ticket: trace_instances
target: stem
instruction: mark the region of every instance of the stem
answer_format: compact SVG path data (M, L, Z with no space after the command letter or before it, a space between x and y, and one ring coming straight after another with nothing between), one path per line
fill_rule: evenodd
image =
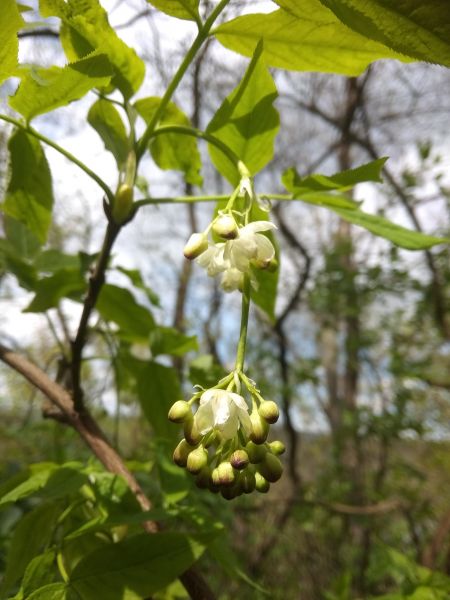
M244 283L242 295L242 305L241 316L240 333L237 351L235 367L235 371L239 373L243 370L244 365L246 345L250 303L250 280L248 275L244 275Z
M82 170L102 188L111 204L115 196L109 187L100 177L81 161L78 159L71 153L34 129L18 120L8 116L0 114L0 120L10 123L26 132L54 149L80 168Z
M220 195L215 195L184 196L170 197L146 198L136 201L132 206L137 209L148 205L169 204L179 204L177 203L185 204L198 203L215 202L227 200L231 197L229 194L224 194ZM288 194L264 193L263 196L280 201L292 201L297 200Z
M138 164L139 163L146 149L148 143L154 131L156 126L163 114L175 91L200 48L208 36L213 24L230 0L221 0L200 29L192 45L187 53L169 85L159 105L145 131L138 143L136 155Z
M179 125L160 126L150 134L148 139L161 135L172 133L191 136L205 140L215 146L239 169L239 165L242 165L242 162L236 154L226 145L219 139L212 135L192 127Z

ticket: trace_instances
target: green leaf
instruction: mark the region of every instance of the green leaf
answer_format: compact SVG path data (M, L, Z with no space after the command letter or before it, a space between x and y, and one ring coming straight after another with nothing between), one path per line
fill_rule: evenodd
M141 534L132 536L123 541L100 548L86 555L75 567L67 584L85 600L97 600L102 597L111 600L142 600L167 585L175 579L198 559L216 534L188 534L172 532L149 534Z
M204 355L200 355L190 362L189 367L189 379L193 385L199 385L205 388L213 387L220 379L226 375L226 373L222 366L217 363L212 355L208 354Z
M100 99L91 106L87 118L90 125L97 131L104 143L106 149L110 151L114 156L119 167L124 164L127 158L129 143L127 133L121 117L118 111L112 103L106 100Z
M138 340L147 341L150 332L155 326L153 316L149 310L137 302L132 294L127 289L111 284L105 284L102 288L97 302L96 307L103 319L116 323L126 338L131 340L138 341Z
M61 34L61 40L65 51L70 61L86 56L93 50L98 50L106 55L114 69L114 76L111 83L120 90L126 99L130 98L140 87L145 75L145 67L143 61L136 55L135 51L124 43L109 24L106 12L97 0L40 0L40 8L42 16L46 17L55 16L60 18L65 25Z
M251 298L256 305L266 314L271 322L275 322L275 309L279 271L279 266L274 273L263 269L252 269L258 284L257 290L251 289ZM250 217L250 221L262 221L269 220L269 215L258 206L253 204ZM275 249L276 259L280 261L279 247L276 238L271 231L260 234L267 236L271 241Z
M26 600L72 600L72 598L68 596L68 592L67 587L65 583L53 583L44 586L36 590L27 597Z
M450 243L450 239L446 238L440 238L428 235L415 231L409 230L401 226L395 224L383 217L366 213L360 210L354 210L334 207L333 210L342 218L354 224L364 228L376 235L384 238L403 248L411 250L423 250L439 244Z
M17 6L15 0L2 0L2 8L0 12L0 84L9 77L15 74L16 69L18 62L18 42L17 33L24 23Z
M141 272L137 269L130 269L120 266L116 266L117 271L127 276L132 283L136 288L140 289L145 292L146 296L151 303L155 306L160 307L160 301L158 295L150 288L146 285L142 277Z
M207 132L212 134L230 148L247 167L252 175L263 169L272 158L274 141L279 128L279 117L273 103L277 96L276 86L261 57L263 47L259 44L241 82L224 101L207 127ZM210 155L217 169L234 187L239 181L239 174L236 167L216 146L208 144Z
M151 4L163 12L169 15L180 19L197 21L200 19L198 9L199 0L146 0Z
M333 11L338 18L348 27L366 37L381 43L397 51L420 60L450 66L450 33L449 4L447 0L430 0L426 2L418 0L366 0L363 4L360 0L321 0L321 3ZM277 2L283 6L284 2Z
M86 289L86 283L81 273L80 268L74 269L65 268L59 270L53 275L40 279L34 287L35 295L30 304L24 310L24 312L44 312L51 308L57 307L61 299L65 297L78 300Z
M51 213L53 205L53 196L51 175L48 163L40 144L37 140L19 128L13 132L8 142L10 161L10 172L9 181L2 209L6 214L25 224L41 243L45 243L51 220Z
M7 239L0 239L0 271L8 272L12 274L16 277L19 284L25 289L29 290L34 288L37 279L35 270L32 265L25 260L24 261Z
M350 189L359 183L368 182L381 182L381 171L388 157L383 157L355 168L343 171L330 176L318 174L314 174L301 178L293 167L284 172L282 180L286 188L297 197L303 194L311 192L324 192L337 190L344 191Z
M150 336L150 345L153 356L164 355L181 356L190 351L198 350L197 336L187 336L181 332L174 328L160 326L153 330Z
M25 117L28 122L36 116L66 105L83 97L86 93L94 88L106 85L110 80L112 72L108 59L103 53L89 56L78 61L62 67L36 68L32 67L22 78L15 95L10 98L9 102L10 106Z
M149 148L156 163L161 169L168 170L172 169L182 171L185 177L186 182L196 185L202 185L202 178L200 174L201 160L196 139L190 136L170 133L154 137L149 143ZM188 117L179 109L175 103L170 102L166 108L159 122L159 126L176 125L190 126L190 122ZM137 101L134 106L147 124L151 121L161 101L160 97L149 97Z
M181 398L182 394L178 378L177 373L173 368L165 366L153 361L144 363L143 364L138 377L138 395L140 404L145 415L158 437L174 440L177 435L177 429L167 418L168 411L173 403Z
M322 5L319 0L287 0L282 3L287 10L280 10L267 14L256 14L241 16L218 27L214 32L218 40L226 47L245 56L252 56L256 46L262 38L264 45L264 58L269 66L292 70L337 73L350 76L356 76L362 73L372 61L384 58L394 58L404 61L411 60L403 55L397 53L383 45L347 28L333 13Z
M154 449L156 458L161 490L163 494L165 505L172 506L180 501L187 496L192 484L188 479L188 475L186 470L182 469L173 462L172 455L175 444L175 440L171 441L158 439Z
M55 575L54 563L56 558L54 550L48 550L40 555L33 558L27 567L23 578L21 588L19 594L20 599L24 598L28 599L30 594L34 591L53 582Z
M65 496L76 491L83 485L89 482L87 475L81 472L79 464L73 463L68 463L62 466L55 465L51 463L45 464L40 465L36 465L31 474L30 477L8 492L0 498L0 506L23 499L32 495L38 495L45 498L57 498Z
M5 214L3 225L6 238L12 247L21 258L27 260L33 260L40 251L41 247L41 243L36 236L25 224Z
M0 588L0 598L4 596L18 580L22 577L29 562L40 553L43 548L48 544L53 534L53 528L59 516L57 506L53 503L44 503L27 513L19 522L14 531L8 553L6 566Z
M56 249L49 249L42 252L35 258L34 265L39 272L50 273L55 273L63 269L80 269L80 256L76 255L68 255Z

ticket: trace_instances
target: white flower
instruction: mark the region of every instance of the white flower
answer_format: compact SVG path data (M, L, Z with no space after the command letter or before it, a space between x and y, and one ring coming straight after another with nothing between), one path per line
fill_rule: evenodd
M248 411L248 407L243 397L238 394L226 390L216 389L211 389L204 392L200 399L200 405L194 416L194 424L200 433L204 435L214 429L220 432L224 439L232 439L236 434L241 426L248 435L252 427Z
M206 269L209 276L215 276L223 272L221 286L226 291L231 291L242 288L244 273L250 274L250 261L254 261L261 269L267 267L275 255L275 250L270 240L260 232L276 228L274 224L268 221L255 221L239 229L237 237L224 243L213 244L197 258L197 262Z

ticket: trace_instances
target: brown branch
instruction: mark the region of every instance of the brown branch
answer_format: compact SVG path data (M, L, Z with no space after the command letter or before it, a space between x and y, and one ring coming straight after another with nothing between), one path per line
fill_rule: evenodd
M66 423L74 428L99 460L107 470L124 478L143 511L151 510L152 505L134 476L125 465L121 457L109 443L101 429L85 407L81 414L77 412L72 397L69 392L53 380L43 371L27 359L6 347L0 344L0 359L30 382L34 387L38 389L51 401L57 412L47 410L47 416L54 418L58 415L57 420ZM179 577L181 581L193 600L216 600L214 595L202 577L194 568L190 568ZM147 533L154 533L159 530L156 522L147 521L143 525Z
M437 567L436 563L440 553L445 545L449 543L450 537L450 509L443 516L438 523L434 534L430 542L424 549L422 555L422 564L430 569L434 569Z

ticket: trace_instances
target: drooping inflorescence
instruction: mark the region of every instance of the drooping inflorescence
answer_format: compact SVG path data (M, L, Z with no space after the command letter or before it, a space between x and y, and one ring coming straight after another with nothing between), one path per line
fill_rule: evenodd
M174 403L169 412L169 419L174 422L183 424L184 436L175 449L173 456L174 462L181 467L186 468L195 478L195 482L198 487L221 493L224 498L232 499L244 493L250 493L255 490L264 493L268 491L271 483L276 481L281 477L283 468L278 456L284 452L284 444L280 441L267 442L271 424L277 421L279 413L276 403L270 400L264 400L254 384L244 373L234 371L220 381L215 387L195 393L189 401L180 400ZM251 411L245 397L240 393L243 387L251 403Z

